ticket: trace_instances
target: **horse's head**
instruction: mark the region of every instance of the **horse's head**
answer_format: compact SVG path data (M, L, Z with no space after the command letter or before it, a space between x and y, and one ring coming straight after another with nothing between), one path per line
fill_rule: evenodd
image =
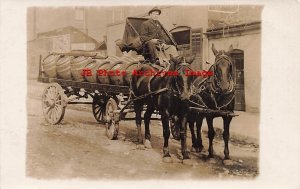
M212 85L213 90L223 93L226 92L232 92L234 89L233 70L233 65L232 60L229 53L233 50L232 44L231 46L230 46L228 51L226 52L223 50L217 51L214 46L214 43L212 46L212 50L215 56L215 62L213 66L211 68L214 73Z
M186 70L191 70L190 65L193 61L196 58L194 57L195 56L186 58L182 57L176 57L176 58L171 55L170 58L171 64L173 68L172 70L179 74L176 74L178 75L172 77L171 86L174 91L175 89L175 91L180 99L183 100L189 99L192 93L191 94L191 90L192 84L195 78L194 76L188 76L186 73L185 74Z

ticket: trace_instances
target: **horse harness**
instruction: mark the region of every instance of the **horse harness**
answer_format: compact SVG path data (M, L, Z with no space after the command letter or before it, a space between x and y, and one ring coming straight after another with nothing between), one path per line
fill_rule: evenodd
M209 96L213 100L215 108L219 110L225 107L231 103L235 96L235 91L233 86L229 91L228 91L225 93L220 93L217 89L216 91L215 81L216 81L218 86L219 86L219 82L215 76L214 77L210 77L203 80L202 82L197 85L201 87L199 89L195 89L193 90L193 94L196 94L201 102L202 104L197 103L190 100L189 99L190 103L202 108L208 108L201 96L202 95L197 95L197 94L204 93ZM212 65L210 69L213 69L215 74L215 72L217 63L218 62L222 59L224 59L231 63L232 62L230 58L230 57L227 56L223 54L222 54L216 58L216 63ZM223 96L228 97L228 98L224 104L220 105L217 102L215 94Z

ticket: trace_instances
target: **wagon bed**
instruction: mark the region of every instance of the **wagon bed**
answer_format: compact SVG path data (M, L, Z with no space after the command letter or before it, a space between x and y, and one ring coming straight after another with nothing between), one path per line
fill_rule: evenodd
M84 89L87 91L91 92L96 90L99 92L106 92L107 94L111 94L122 93L125 95L129 95L130 91L129 92L129 87L127 86L112 85L106 84L94 83L70 80L59 79L55 78L54 78L43 77L39 78L39 81L46 83L58 83L60 86L65 87L71 87L75 89Z

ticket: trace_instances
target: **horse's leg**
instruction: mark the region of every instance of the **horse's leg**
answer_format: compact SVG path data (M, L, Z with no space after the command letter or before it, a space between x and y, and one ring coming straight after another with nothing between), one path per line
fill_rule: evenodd
M141 115L143 108L143 103L139 102L141 101L138 101L134 102L134 109L136 116L135 121L136 119L136 123L138 134L138 143L141 144L143 143L143 139L142 135L141 126L142 120Z
M200 115L198 115L196 120L197 136L197 143L196 141L198 148L196 150L197 152L201 152L202 151L204 147L202 141L202 136L201 129L204 117Z
M183 160L188 159L190 159L187 149L186 141L187 131L186 133L187 127L187 115L183 115L182 118L180 128L180 133L181 143L181 147L183 158Z
M169 114L167 110L163 111L162 112L161 117L163 129L164 144L163 151L163 161L168 163L172 162L171 156L170 156L169 152L168 141L170 136L169 119Z
M209 153L208 158L213 158L214 156L213 144L213 140L215 135L215 131L213 125L213 117L209 116L207 117L206 118L208 126L208 131L209 143L209 147L208 151Z
M230 159L229 155L229 151L228 144L230 135L229 131L230 127L230 123L232 119L232 117L228 116L224 116L222 117L223 119L224 129L223 134L223 138L225 146L224 148L224 152L225 158L223 159L227 160Z
M189 126L191 134L192 140L192 147L191 151L197 151L198 146L197 145L197 141L194 129L194 125L195 121L194 118L190 118L188 122L189 122Z
M152 115L154 111L154 107L150 105L150 107L148 104L147 109L144 115L145 131L145 147L148 148L152 148L150 140L151 140L150 128L149 128L151 116Z

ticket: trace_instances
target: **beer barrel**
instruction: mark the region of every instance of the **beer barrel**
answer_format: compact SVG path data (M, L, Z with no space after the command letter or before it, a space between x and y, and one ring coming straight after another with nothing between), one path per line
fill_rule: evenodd
M107 56L109 57L105 59L108 61L115 62L116 61L120 61L121 59L117 56Z
M139 61L134 61L132 62L131 62L124 64L122 68L121 69L126 71L126 75L123 78L123 85L128 86L129 86L131 77L132 76L132 72L136 69L137 69L137 67L139 63Z
M99 83L104 84L115 84L119 82L115 80L112 76L110 79L109 75L109 71L115 71L119 69L120 65L121 63L122 65L122 61L118 60L116 61L111 61L108 63L101 66L99 66L98 70L99 72L97 76L99 81ZM118 84L121 85L123 84Z
M60 57L60 55L48 54L50 55L48 55L44 58L42 62L43 68L44 71L47 76L51 78L55 78L57 77L56 68L56 63L57 61Z
M71 74L71 62L74 57L72 56L63 56L59 59L58 60L56 64L56 68L58 77L63 79L70 80L72 79Z
M85 68L91 70L91 76L86 75L84 76L87 81L90 82L95 83L99 82L97 77L98 73L97 70L98 72L99 67L101 67L101 66L109 63L110 62L103 59L95 59L95 61L91 62L88 64L87 64Z
M136 59L141 62L144 62L145 60L144 56L140 55L136 56Z
M124 63L128 63L136 61L136 59L130 56L125 55L121 57L121 59Z
M95 61L90 57L80 56L78 57L77 57L73 59L72 58L71 65L71 73L74 80L79 81L83 81L85 80L83 75L82 74L83 69L85 68L87 64L92 63L90 62Z
M109 77L108 77L107 73L110 69L112 65L113 62L107 60L107 59L98 67L97 74L97 78L99 83L104 84L110 84Z
M121 68L124 63L122 62L124 61L117 61L113 63L109 70L114 74L110 75L109 76L110 84L115 85L123 85L123 79L121 73L122 69ZM121 76L118 76L119 75Z

